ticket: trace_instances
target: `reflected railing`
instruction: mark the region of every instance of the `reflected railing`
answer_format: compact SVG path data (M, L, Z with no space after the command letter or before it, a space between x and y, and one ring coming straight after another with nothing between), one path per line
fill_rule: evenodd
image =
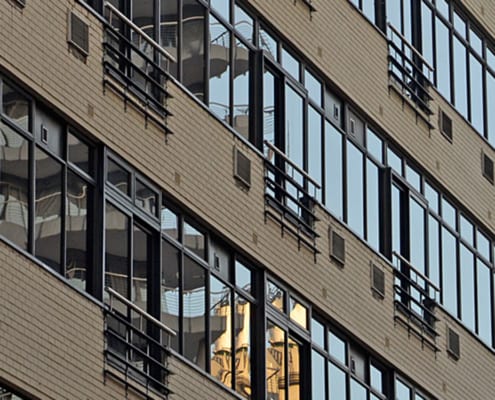
M316 198L321 186L302 169L290 160L285 154L269 141L265 139L265 175L264 179L265 185L265 206L271 206L265 208L265 217L275 218L283 228L282 232L286 229L297 237L299 244L303 243L309 247L317 254L316 241L317 234L315 230L315 224L317 220L315 212ZM276 215L269 210L276 210Z
M103 63L105 76L104 81L104 88L108 86L122 96L126 101L131 103L145 114L145 116L164 129L166 133L171 133L166 123L166 118L170 113L167 108L167 99L171 97L167 90L166 83L170 77L169 70L169 62L176 62L175 57L168 52L155 41L141 28L136 25L112 4L105 2L104 9L107 22L104 27L104 41L103 46L104 52Z
M177 336L174 331L127 299L109 286L105 288L106 305L104 309L105 325L104 333L105 337L105 375L122 382L144 396L151 390L166 399L171 392L168 386L168 378L171 373L168 367L168 358L170 354L170 344L171 338ZM134 385L130 381L136 382Z
M435 343L438 334L435 326L438 319L435 314L435 308L438 303L440 294L440 289L427 277L412 265L410 262L397 252L393 252L394 267L394 296L395 310L400 312L407 318L404 319L395 313L394 320L405 323L409 331L414 333L437 352L438 349Z
M389 75L400 88L402 96L409 99L423 112L429 117L432 113L429 103L432 98L429 91L433 77L434 69L415 47L389 22L388 27L389 36L388 43L388 53Z

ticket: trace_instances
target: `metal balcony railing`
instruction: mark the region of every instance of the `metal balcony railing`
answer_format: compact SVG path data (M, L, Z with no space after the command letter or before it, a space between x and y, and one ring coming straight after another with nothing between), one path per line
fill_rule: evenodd
M104 2L104 9L107 22L104 27L104 39L103 46L104 88L109 87L123 97L128 102L144 113L146 120L150 119L167 133L172 133L167 125L166 118L171 115L167 108L167 99L171 97L166 85L170 75L168 71L170 62L176 62L176 59L141 29L109 2Z
M150 391L166 399L171 392L168 386L168 378L171 373L168 367L168 360L170 345L170 338L176 336L175 332L131 302L110 287L105 287L107 305L104 310L105 322L105 327L104 331L106 343L104 352L105 358L105 375L122 382L125 386L147 398Z
M289 159L286 155L266 139L264 143L268 151L268 155L265 159L265 218L270 217L280 223L282 227L282 233L286 230L293 234L298 240L299 245L303 243L317 254L316 242L317 234L314 227L316 221L315 208L317 192L322 187L304 171Z
M400 93L404 99L408 99L416 106L416 110L419 110L426 115L425 121L429 123L429 116L433 114L429 103L432 98L429 93L429 89L431 85L434 69L421 54L394 26L389 23L388 26L389 37L388 42L388 68L389 76L394 83L399 86Z
M398 253L394 251L394 296L395 310L401 313L393 315L395 320L402 323L408 328L408 332L414 334L420 338L422 342L430 346L434 351L438 351L436 344L436 338L438 334L435 326L438 319L435 315L435 306L437 305L440 292L439 288L424 275L415 268L411 263Z

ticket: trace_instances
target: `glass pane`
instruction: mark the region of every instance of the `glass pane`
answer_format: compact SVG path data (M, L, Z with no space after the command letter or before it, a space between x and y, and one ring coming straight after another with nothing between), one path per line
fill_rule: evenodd
M190 92L203 101L205 92L205 40L204 36L205 28L205 12L204 7L199 4L197 0L183 0L182 31L182 52L181 56L183 72L182 78L182 82Z
M107 202L106 208L105 223L106 228L105 235L105 285L111 287L125 297L129 298L128 290L130 265L129 250L129 218Z
M410 400L411 396L411 389L400 381L401 380L396 380L396 399L399 400Z
M425 181L424 188L424 194L426 198L428 201L428 207L436 213L439 214L439 209L438 211L439 203L439 196L438 192L434 189L426 182Z
M379 250L380 226L380 202L379 179L379 169L373 162L368 159L367 162L366 174L367 178L366 184L367 214L367 241L374 249Z
M285 311L285 291L284 291L272 282L268 281L267 284L267 295L266 300L268 304L270 304L277 309L284 313Z
M3 81L2 92L2 113L4 114L16 123L20 127L25 130L29 130L30 126L30 104L26 97L4 82Z
M0 122L0 234L18 246L22 249L27 250L28 244L29 196L29 142L6 125Z
M402 222L401 215L401 190L396 186L392 184L392 250L400 254L401 254L401 226Z
M459 16L457 12L453 11L453 24L456 31L462 38L466 39L466 23L463 18Z
M436 2L437 10L441 12L448 21L449 18L449 5L447 1L445 0L436 0Z
M351 388L350 386L351 392L351 399L354 400L367 400L367 393L366 388L359 383L359 382L354 379L351 379Z
M410 260L412 264L417 270L423 274L425 273L425 240L426 236L425 229L425 209L417 202L411 198L410 203L410 224Z
M383 143L382 139L377 136L372 130L368 129L367 130L367 147L368 153L372 155L377 161L382 162L383 162Z
M183 307L183 340L184 356L195 364L204 369L206 367L205 362L206 331L205 324L205 296L206 290L205 283L205 270L188 257L184 257L184 267L182 295Z
M286 85L286 103L285 110L286 116L285 120L286 140L286 146L285 153L291 161L300 167L303 167L303 118L303 107L304 105L303 98L288 85Z
M171 210L167 208L163 207L161 213L161 228L162 232L166 234L176 240L179 240L179 218L177 214Z
M299 81L299 70L300 64L298 60L293 56L284 48L282 50L282 65L287 72L294 78L298 81Z
M346 374L340 368L336 367L333 363L329 363L329 400L342 400L347 399L346 380Z
M315 343L322 348L325 348L325 344L324 335L325 334L324 327L320 322L313 318L312 317L311 324L311 332L312 342Z
M136 225L133 228L133 265L132 288L132 301L143 310L148 311L148 303L147 299L148 285L148 276L150 268L151 258L151 254L150 250L151 244L151 236Z
M251 322L252 318L251 313L251 304L246 300L240 296L236 296L235 301L235 311L237 316L235 319L235 390L245 398L250 399L252 394L251 385Z
M387 165L391 167L393 169L400 175L402 175L402 161L400 157L390 148L387 148Z
M311 370L312 382L312 399L325 399L325 361L324 357L320 355L317 351L313 350L312 353L312 366Z
M233 126L236 131L249 140L250 124L249 126L250 96L249 94L250 90L250 53L246 46L243 44L236 38L234 52L234 61L233 72L234 76L233 111Z
M299 344L291 338L289 336L288 345L288 373L289 377L288 382L289 386L288 389L288 400L299 400L301 397L300 372L301 368L301 350Z
M478 251L486 260L490 260L490 242L488 238L482 233L479 231L477 231L476 239L477 243L477 247L476 245Z
M470 30L470 36L469 38L471 47L480 55L482 55L482 40L480 36L474 31L471 28Z
M145 211L153 215L156 215L157 206L158 202L158 193L153 190L148 186L139 180L137 178L136 182L135 195L135 199L136 205L140 207Z
M232 388L232 346L233 340L231 327L232 322L231 291L228 287L216 278L212 276L210 282L210 314L209 323L211 343L210 351L211 359L210 371L213 376L227 386Z
M487 95L487 108L488 112L487 113L488 135L488 139L491 145L495 147L495 111L494 113L495 107L495 78L492 74L487 72L486 76L487 78L487 84L486 82L487 87L486 91ZM495 70L495 64L494 67Z
M315 102L318 106L322 106L322 84L312 73L307 70L304 71L305 86L308 91L308 94L311 100Z
M76 136L69 132L67 135L68 161L75 165L80 169L85 172L89 174L93 174L93 170L91 162L91 151L90 147Z
M492 344L492 302L490 294L491 290L490 291L492 275L489 267L478 259L477 264L477 293L478 327L478 333L481 339L491 346Z
M483 87L483 72L481 63L472 55L470 57L470 94L471 116L471 122L477 131L483 135L484 131L484 118L483 120L484 112Z
M375 20L375 0L362 0L362 10L364 14L370 21L374 22Z
M455 237L445 228L442 228L442 293L444 306L455 316L457 316L457 270L456 257L457 253Z
M308 316L308 312L307 307L303 305L295 299L291 297L290 300L290 308L289 313L290 319L306 329L308 328L308 321L307 323Z
M88 221L91 222L93 218L88 218L88 201L91 202L92 196L92 188L86 182L70 171L69 170L67 175L66 228L66 277L71 284L83 290L86 290L86 284L92 259L89 253L88 244Z
M252 274L251 270L242 263L236 259L235 266L235 278L236 286L243 289L247 292L251 292L252 280Z
M359 236L364 237L364 193L363 170L363 155L361 151L348 140L347 153L347 192L348 206L347 223Z
M436 21L436 81L437 87L442 95L450 102L450 67L449 56L450 50L449 31L446 25L437 16Z
M230 254L228 250L217 242L211 240L210 244L209 253L209 263L212 268L212 270L216 272L226 280L230 282Z
M409 183L416 191L421 192L421 178L420 174L409 165L406 165L406 178Z
M472 246L474 246L474 227L472 223L466 219L464 215L460 215L460 229L461 237Z
M442 199L442 214L443 220L453 228L456 229L457 224L456 223L456 210L448 201L443 198Z
M180 252L173 246L163 239L161 242L162 249L161 270L161 321L168 327L173 330L178 334L179 332L179 294L180 288L179 284L180 268ZM171 337L171 345L174 350L179 351L179 336ZM167 343L166 337L162 343Z
M35 210L35 255L52 268L60 272L61 243L62 237L62 166L47 154L38 148L36 148L36 187Z
M326 163L325 168L326 172L325 177L325 203L332 213L338 218L343 219L343 139L342 135L333 125L326 121L325 126L326 134L325 147Z
M154 38L154 4L153 0L142 0L138 1L132 1L132 21L148 35L152 38Z
M474 255L468 248L461 244L460 258L461 268L460 284L461 282L461 318L468 328L474 331L475 329L475 302L474 271Z
M179 17L177 0L160 0L160 13L161 11L160 20L160 45L169 53L178 60L178 55L177 51L178 45L178 21ZM173 76L177 78L177 63L169 61L169 71Z
M205 237L203 233L202 233L187 222L184 222L183 245L189 250L201 258L205 259Z
M210 55L209 104L211 110L225 122L230 123L230 107L229 103L230 93L230 33L222 23L210 15L210 32Z
M422 1L421 3L422 25L422 53L424 58L426 59L430 66L434 66L433 55L433 20L431 8L427 6L426 2ZM423 71L429 79L433 79L431 73L427 67L423 67Z
M383 372L372 364L370 364L370 385L372 388L380 393L383 393Z
M429 216L428 223L428 231L429 249L428 247L429 255L429 270L428 276L431 281L438 287L440 287L440 237L439 224L437 220L431 216ZM430 297L434 295L434 293L430 293Z
M252 17L247 14L243 9L236 4L234 9L235 17L235 21L234 26L237 32L238 32L252 43L253 37L253 25L254 25Z
M259 39L259 47L265 51L268 56L275 60L278 60L277 47L277 41L267 32L262 28L260 28Z
M322 117L313 107L309 107L308 113L308 162L308 172L310 176L320 184L322 181ZM321 200L321 191L317 191L317 200ZM314 189L311 185L311 191Z
M108 168L107 173L107 181L112 184L124 194L129 195L130 193L130 173L121 167L111 159L108 159L107 168Z
M345 342L337 336L330 331L328 336L329 344L329 354L335 359L344 365L347 365L347 361L346 342Z
M211 6L214 10L222 16L226 21L230 21L230 1L226 0L210 0Z
M285 399L285 364L286 360L285 353L285 349L286 335L284 331L270 321L267 322L266 343L266 381L267 399L272 400Z
M266 70L265 70L263 78L263 139L274 145L275 143L275 79L272 73ZM268 156L266 148L264 152Z

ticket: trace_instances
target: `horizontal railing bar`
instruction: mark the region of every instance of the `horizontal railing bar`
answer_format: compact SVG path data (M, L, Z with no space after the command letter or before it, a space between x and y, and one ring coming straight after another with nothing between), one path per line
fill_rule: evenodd
M396 268L394 272L397 277L402 281L404 281L405 280L408 285L416 289L419 293L425 297L430 299L431 298L428 290L421 286L421 284L417 282L412 279L407 275Z
M412 264L401 255L395 251L393 253L394 257L395 256L401 261L407 264L411 270L413 270L414 273L419 276L428 283L430 287L431 287L438 292L440 292L440 289L427 277L420 272L415 268L412 265Z
M392 56L389 56L389 59L393 66L399 70L403 74L411 81L415 83L418 89L421 89L424 94L431 100L432 98L428 91L427 87L418 80L414 73L410 71L405 67L397 60ZM427 82L429 82L426 77L423 76L422 79L423 79Z
M136 385L131 383L126 379L125 379L109 369L105 368L104 373L109 375L112 377L111 378L115 379L131 388L134 391L141 396L146 399L150 399L147 393ZM169 389L165 387L167 386L161 385L163 386L169 391L165 394L168 395L174 393ZM162 394L158 388L158 390L153 388L151 388L151 390L155 391L160 395ZM127 379L127 375L125 372L119 371L120 373L124 374ZM113 367L120 370L120 368L119 367L114 365ZM150 390L150 388L147 388L147 390Z
M395 54L392 54L389 50L389 57L393 57L395 60L398 56L398 58L402 59L404 64L406 63L412 68L426 80L430 83L430 78L426 75L422 68L410 59L398 45L392 41L388 43L393 49L395 52Z
M268 169L275 175L279 174L283 175L283 179L290 182L293 187L304 193L308 193L309 197L315 198L313 197L315 196L311 196L303 185L285 171L276 165L270 162L271 161L267 161L265 162L267 169Z
M408 301L412 301L415 305L419 307L425 312L429 315L427 316L435 319L435 322L439 320L435 315L433 311L429 309L425 306L419 301L411 294L409 292L398 285L394 285L394 290L396 294L402 297L404 296L408 298ZM405 303L404 306L406 306Z
M287 157L287 155L267 140L264 140L264 144L280 156L289 164L296 170L313 184L317 189L321 188L320 184L313 179L309 174L294 163ZM269 162L268 159L267 162Z
M144 317L148 320L156 325L166 332L174 337L176 336L176 333L171 329L155 318L143 310L127 299L119 293L110 287L106 286L105 291L136 312Z
M160 46L155 40L150 37L140 28L136 25L122 13L114 6L107 1L104 2L104 7L107 8L116 15L129 26L138 33L151 45L159 52L171 61L175 63L177 62L176 58Z
M414 92L411 88L406 85L408 84L403 83L402 79L392 70L389 69L389 74L393 76L395 80L400 86L402 89L402 91L407 91L411 96L416 103L419 103L419 106L422 111L429 115L432 115L433 113L430 108L428 103L426 102L422 99L416 94ZM431 125L428 120L426 120L429 125ZM431 100L431 97L428 99Z
M417 321L417 323L423 327L427 328L433 334L436 336L440 336L439 335L435 328L425 321L422 317L418 315L412 310L406 307L403 303L398 300L394 301L396 307L400 308L401 311L409 316L409 319L413 319Z
M437 347L436 344L435 338L429 338L424 335L422 331L419 331L418 327L416 327L412 325L406 320L399 315L395 314L397 315L394 315L394 320L397 320L403 324L419 338L425 343L429 346L435 351L439 351L438 345ZM432 332L432 333L435 337L440 335L436 332Z
M414 46L412 46L406 38L389 22L388 21L387 25L390 30L401 39L402 42L408 47L417 55L430 71L434 72L434 69L423 56Z

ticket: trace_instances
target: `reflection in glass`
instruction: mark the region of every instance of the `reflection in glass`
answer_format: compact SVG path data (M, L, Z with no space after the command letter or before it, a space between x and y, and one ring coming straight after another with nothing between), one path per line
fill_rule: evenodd
M285 120L286 142L286 146L285 153L291 161L300 167L303 167L303 106L303 98L288 85L286 85L286 99L285 112L286 116Z
M250 72L249 68L250 64L250 53L248 49L238 38L235 39L234 58L234 64L233 68L234 80L233 84L234 88L233 97L233 119L232 124L235 130L248 139L250 130L249 120L250 93Z
M308 319L308 311L306 307L296 300L290 296L290 308L289 313L290 319L306 329L308 328L307 317Z
M422 37L422 56L426 59L430 66L434 66L433 55L433 24L432 13L431 9L427 6L425 2L421 2L421 7L422 23L421 27ZM433 76L428 76L429 70L425 65L422 71L427 74L426 76L433 80Z
M448 201L443 198L442 199L441 203L442 209L442 214L443 220L453 228L456 229L457 224L456 223L456 210Z
M445 228L442 228L442 288L443 303L447 310L451 312L455 316L457 316L457 278L456 257L457 253L455 237Z
M272 144L275 144L275 79L272 73L265 69L263 77L263 140L265 140ZM268 155L268 150L265 148L264 152L267 157Z
M450 39L449 30L445 24L437 16L436 21L436 85L442 95L449 101L451 97L450 84Z
M482 135L484 131L484 111L483 88L483 72L481 63L472 55L470 55L470 87L471 123Z
M270 321L267 322L266 343L266 380L267 400L276 400L285 398L285 364L286 360L285 353L285 347L286 335L284 331Z
M284 48L282 48L282 65L287 72L298 81L299 81L299 70L300 64L298 60Z
M183 0L182 31L182 51L181 56L183 72L182 75L182 82L187 89L202 101L204 101L205 87L205 40L204 36L205 24L205 8L196 0Z
M397 253L401 254L401 247L402 249L401 240L401 190L397 186L393 185L392 188L392 207L391 211L392 215L392 250Z
M219 280L212 276L210 280L210 302L209 323L211 346L210 351L211 361L210 370L212 375L228 387L232 387L232 321L231 290Z
M328 336L329 344L329 352L332 357L343 365L347 365L347 357L346 342L345 342L337 336L330 331Z
M363 170L363 155L361 151L348 140L347 153L347 190L348 208L347 221L349 225L359 236L364 237L364 193Z
M184 222L183 243L185 247L200 257L204 259L205 257L205 237L203 233L202 233L187 222Z
M477 301L478 323L478 333L482 340L489 345L492 346L492 307L490 283L491 281L491 272L489 266L479 260L477 260Z
M161 228L162 232L176 240L179 240L179 218L177 214L171 210L163 206L161 212Z
M469 39L471 47L480 55L482 55L482 47L483 43L481 38L480 37L476 32L471 29L470 28L469 35Z
M266 31L262 28L260 28L259 37L259 47L265 51L268 56L275 60L278 60L278 55L277 48L278 44L276 40Z
M346 399L347 397L346 380L346 376L345 372L332 363L329 363L329 388L330 400L339 400Z
M252 279L252 275L251 270L238 260L235 260L235 280L236 286L240 288L249 293L251 292Z
M380 393L383 393L383 382L384 384L383 377L383 372L372 364L370 364L370 385L372 388Z
M209 31L210 37L210 63L209 96L209 105L211 110L220 118L230 124L230 103L229 99L230 93L230 33L221 22L210 15Z
M322 179L322 117L314 108L310 106L308 112L308 149L307 154L308 171L309 175L321 185ZM321 191L317 191L317 199L321 201Z
M311 100L315 102L318 106L322 106L322 85L312 73L307 70L304 71L305 86L308 91L308 94Z
M410 400L411 394L411 389L400 381L401 380L396 379L396 399L399 400Z
M400 157L390 148L387 148L387 165L391 167L393 169L400 175L402 175L402 161Z
M230 21L230 1L222 0L210 0L211 6L214 10L222 16L226 21Z
M333 125L326 121L325 126L326 135L325 142L326 165L325 166L325 204L336 217L343 219L343 150L342 135Z
M312 382L312 399L325 399L325 361L324 357L320 355L317 351L313 350L312 353L312 366L311 370Z
M236 391L245 398L250 400L252 391L251 388L251 303L240 296L236 296L235 301L235 311L236 315L235 322L235 374L236 378L235 387Z
M491 73L487 72L486 77L487 81L486 82L487 90L486 88L487 106L487 110L495 110L495 77ZM495 113L491 111L487 112L488 135L488 139L491 145L495 147Z
M177 50L178 46L178 9L177 0L160 0L160 45L175 58L178 58ZM173 76L177 78L177 63L170 62L169 67L169 71Z
M168 327L173 330L178 334L179 332L179 297L180 255L179 251L165 240L162 240L161 279L161 321ZM179 351L179 336L171 337L171 345L174 350ZM167 343L164 337L163 343Z
M283 313L285 312L285 291L284 291L272 282L268 281L267 284L267 303L272 305L274 307L279 310Z
M364 14L368 19L374 23L375 21L375 1L373 0L362 0L362 10Z
M322 348L326 347L325 346L324 333L325 335L324 327L321 323L314 318L312 318L311 323L311 330L312 342L315 343Z
M0 122L0 234L18 246L22 249L27 250L28 241L29 201L28 193L29 191L29 167L28 163L29 153L29 143L21 136L2 122Z
M80 169L85 172L91 175L93 172L90 155L90 147L76 136L69 132L67 135L68 161L75 165Z
M151 237L148 233L144 231L138 226L134 224L133 231L133 262L132 285L132 302L143 310L148 311L148 303L147 299L148 287L148 276L151 260L151 253L150 249L151 245Z
M130 193L130 176L129 172L124 169L112 160L108 158L107 171L107 181L114 185L118 189L123 193L127 195L131 194Z
M409 231L410 239L410 260L412 264L417 270L423 274L425 274L425 239L426 235L425 226L425 210L417 201L412 198L410 200L410 233Z
M113 206L107 203L106 207L105 224L106 229L105 234L105 285L111 287L125 297L129 299L128 288L128 281L130 268L129 249L129 218L122 213Z
M16 123L20 127L25 130L29 130L30 126L30 104L26 97L14 89L4 81L2 88L2 113L4 114Z
M482 233L479 231L477 231L476 236L476 247L478 251L486 260L490 260L490 242L488 238Z
M408 182L417 192L421 192L421 177L419 173L409 165L406 165L406 178Z
M61 222L62 214L62 166L43 151L36 147L36 179L35 216L35 255L55 270L60 272L60 265L62 232L62 226Z
M434 189L426 182L424 184L424 195L428 201L428 207L436 213L439 214L439 197L438 192Z
M440 287L440 233L439 222L435 218L430 215L428 219L428 237L429 243L428 252L429 256L428 275L429 279L438 287ZM434 293L430 293L430 297L434 295Z
M462 320L467 326L467 327L473 331L475 330L475 290L474 283L475 285L474 268L474 255L468 248L461 244L460 251L460 264L461 302L461 316Z
M183 292L182 290L183 312L183 330L184 340L183 344L185 357L203 369L206 367L205 362L206 331L205 322L205 296L206 290L205 283L205 270L188 257L184 257Z
M299 400L301 396L300 374L301 356L301 352L300 345L296 341L289 337L288 342L288 353L287 357L288 363L288 382L289 386L288 391L288 400Z
M458 111L466 118L468 117L467 104L467 52L466 48L454 34L453 44L454 56L454 82L455 88L454 95L455 93L454 103Z
M454 11L453 14L453 24L455 29L462 37L462 38L466 39L466 22L460 17L458 13Z
M367 194L366 192L367 208L367 241L374 249L379 250L380 224L380 206L379 175L379 168L369 159L367 160L366 175L366 186Z
M66 276L70 283L83 290L86 290L86 285L91 259L88 247L88 221L92 221L88 216L88 198L90 202L92 198L92 189L86 182L70 171L68 171L67 178L67 185L66 234Z
M469 221L468 221L464 215L460 215L460 233L462 238L466 241L472 246L474 246L474 228L473 224Z
M371 154L378 162L383 162L383 143L382 139L377 136L372 130L368 128L367 131L367 139L366 137L367 144L366 142L368 153Z
M355 379L351 379L351 385L350 389L351 393L351 399L354 400L366 400L367 398L367 393L366 388L357 381Z
M135 195L135 199L136 205L140 207L144 210L153 215L156 215L157 206L158 202L158 193L153 190L148 186L142 182L138 179L136 180Z
M242 8L235 4L234 13L234 26L237 32L238 32L245 38L252 42L253 38L253 29L254 23L252 17L247 14Z

